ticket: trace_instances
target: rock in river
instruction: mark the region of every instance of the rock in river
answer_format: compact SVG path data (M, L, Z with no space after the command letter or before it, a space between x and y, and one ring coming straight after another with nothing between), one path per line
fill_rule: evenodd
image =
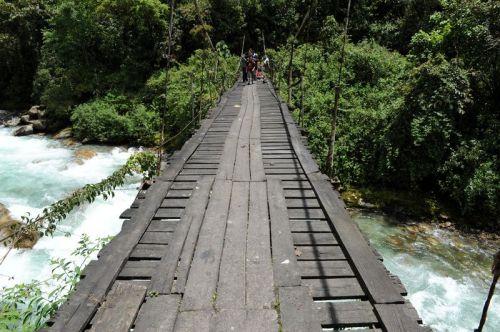
M72 135L72 131L70 127L63 129L54 135L54 139L66 139L71 137Z
M90 149L84 148L82 148L75 151L75 156L77 159L78 160L87 160L92 158L96 156L97 154L96 152Z
M31 124L27 125L24 125L16 129L13 134L15 136L24 136L28 135L33 134L33 125Z
M15 233L19 228L22 224L19 220L12 218L8 209L4 205L0 203L0 237L5 238L10 237L2 243L5 245L10 245L14 240L14 248L31 248L35 245L39 238L38 232L31 230L26 230Z

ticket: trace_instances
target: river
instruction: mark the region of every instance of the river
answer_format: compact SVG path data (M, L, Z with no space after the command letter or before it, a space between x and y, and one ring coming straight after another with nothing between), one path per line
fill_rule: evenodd
M491 280L491 261L497 249L498 244L477 240L469 236L428 224L412 225L403 225L395 219L378 212L354 211L351 215L362 231L370 240L372 244L384 258L384 263L387 269L398 276L406 287L408 292L408 297L424 322L434 330L452 332L471 331L477 327ZM498 290L491 303L487 323L482 331L500 332L500 290Z
M429 226L402 226L395 220L380 213L355 211L353 218L384 258L384 263L391 272L398 275L408 290L409 298L425 322L437 331L471 331L477 325L490 280L490 263L495 247L459 235L454 232ZM116 147L84 146L97 154L89 159L79 159L75 154L82 146L68 146L59 141L41 136L13 137L10 129L0 127L0 202L8 208L13 216L19 217L25 213L37 214L46 206L88 183L94 183L106 177L125 162L134 150ZM93 238L104 237L116 234L121 226L120 213L131 204L136 194L139 178L129 180L128 184L116 191L116 196L108 201L99 199L92 204L83 206L75 210L61 224L61 232L56 233L54 237L44 237L32 249L14 250L0 267L0 288L35 279L44 280L50 275L50 260L59 257L67 258L76 247L82 234L86 234ZM496 295L492 302L485 331L500 331L500 296Z
M33 216L41 212L43 208L60 199L88 183L95 183L106 177L123 164L133 152L133 149L116 147L88 146L84 147L87 152L92 151L93 157L88 159L77 158L76 152L84 148L80 145L66 146L60 141L41 136L11 137L11 129L0 127L0 202L9 209L13 217L18 218L28 212ZM0 267L0 287L10 286L16 283L27 282L34 279L45 280L51 273L49 260L60 257L69 258L71 252L75 249L82 234L87 234L93 239L115 235L121 228L120 213L130 206L137 192L138 178L129 180L128 184L116 191L115 197L108 200L97 199L94 203L77 208L62 222L60 227L53 237L42 237L32 249L13 250ZM6 249L1 247L0 252L2 256Z

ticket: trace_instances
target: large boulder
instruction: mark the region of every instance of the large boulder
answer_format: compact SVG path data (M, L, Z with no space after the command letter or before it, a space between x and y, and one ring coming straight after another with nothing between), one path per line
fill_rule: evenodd
M20 123L24 125L26 125L30 124L30 116L27 114L20 116Z
M34 131L33 126L34 125L28 124L30 125L25 125L21 126L14 131L13 135L16 136L24 136L33 134Z
M33 127L33 130L36 132L42 132L46 130L46 125L45 120L31 120L30 123Z
M67 139L71 137L72 135L72 129L69 127L63 129L54 135L53 139Z
M30 119L40 119L44 117L45 113L41 106L37 105L36 106L32 106L27 112L27 115L29 115Z

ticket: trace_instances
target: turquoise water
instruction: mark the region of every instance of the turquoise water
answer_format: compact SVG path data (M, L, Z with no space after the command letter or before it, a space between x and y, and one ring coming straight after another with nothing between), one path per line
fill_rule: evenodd
M134 150L116 147L82 146L76 145L69 147L58 141L41 136L11 137L11 129L0 127L0 202L10 210L12 216L18 218L28 212L32 215L40 213L43 208L60 199L86 184L98 182L109 175L126 161ZM52 237L44 237L31 249L13 250L0 267L0 288L35 279L42 280L50 276L50 259L61 257L68 258L77 245L82 234L86 234L93 238L104 237L116 234L121 227L120 213L130 205L136 195L137 178L116 192L116 196L108 201L98 199L93 204L82 206L76 209L61 223L60 230ZM97 154L89 159L76 158L75 153L82 148L93 151ZM5 252L6 248L0 248L0 256ZM71 236L64 236L67 231Z
M370 239L373 245L383 257L386 268L399 277L408 290L408 298L417 310L424 322L436 331L458 332L463 331L470 331L477 328L492 276L490 270L492 259L498 245L463 236L453 231L442 229L432 225L422 225L406 226L398 224L396 220L380 213L355 211L352 216L361 229ZM500 289L498 289L491 303L487 322L483 331L496 332L500 331Z

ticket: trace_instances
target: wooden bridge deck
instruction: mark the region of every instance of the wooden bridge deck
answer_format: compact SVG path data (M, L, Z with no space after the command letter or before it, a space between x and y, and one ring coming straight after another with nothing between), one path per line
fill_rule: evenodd
M125 220L121 232L101 251L97 260L88 265L74 293L51 320L49 331L315 331L354 327L368 330L403 331L425 330L415 310L403 297L405 290L398 278L389 274L347 213L343 204L302 143L302 138L285 105L275 98L271 85L259 83L250 86L238 84L223 97L220 104L191 139L171 158L162 173L149 188L141 190L132 206L121 215Z

